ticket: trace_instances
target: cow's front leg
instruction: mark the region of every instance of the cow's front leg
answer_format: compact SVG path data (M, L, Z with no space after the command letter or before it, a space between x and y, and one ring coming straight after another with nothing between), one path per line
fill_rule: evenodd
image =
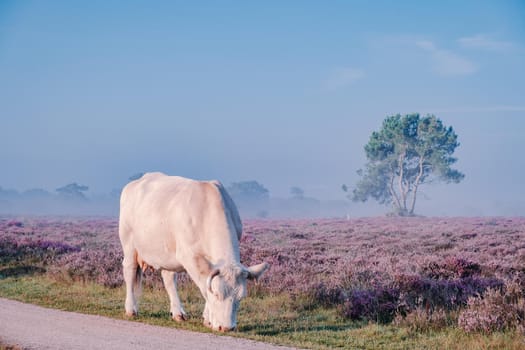
M138 309L136 297L136 294L140 293L140 286L141 282L142 272L139 268L134 255L130 253L125 255L123 262L123 276L125 281L126 289L125 308L125 312L128 317L136 316L138 313Z
M187 320L186 312L184 310L177 292L176 285L176 272L165 270L161 270L162 279L166 290L169 296L170 302L170 310L172 318L178 322Z

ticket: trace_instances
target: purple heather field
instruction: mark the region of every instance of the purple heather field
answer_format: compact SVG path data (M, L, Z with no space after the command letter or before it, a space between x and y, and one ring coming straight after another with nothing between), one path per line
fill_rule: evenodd
M267 260L272 267L257 286L259 292L270 294L286 293L310 307L336 307L341 317L349 319L364 319L386 323L424 311L428 317L439 312L459 312L458 324L466 330L503 329L511 324L523 325L525 277L525 217L433 218L410 218L376 217L372 218L305 220L249 220L244 222L244 232L241 241L241 261L245 266ZM45 273L56 278L79 281L93 281L109 287L120 287L123 283L120 266L122 255L119 241L117 220L108 218L0 217L0 275L9 276L24 271ZM493 314L492 305L484 305L488 300L500 300L503 305L515 304L513 319L486 319L485 314ZM148 271L144 283L159 287L161 283L158 273ZM182 284L189 282L183 274L179 279Z

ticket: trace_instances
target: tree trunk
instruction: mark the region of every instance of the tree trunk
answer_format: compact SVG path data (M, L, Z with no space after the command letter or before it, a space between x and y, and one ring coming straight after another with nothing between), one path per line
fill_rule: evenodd
M414 213L417 192L420 181L423 174L423 167L424 157L420 157L419 164L419 171L414 184L414 188L411 206L410 213L410 215L413 215Z
M402 207L400 204L400 212L397 214L405 215L407 212L407 208L406 204L407 198L407 191L404 185L403 186L404 174L404 162L406 154L406 153L405 149L400 155L398 160L399 164L399 179L398 184L400 192L400 194L402 202Z
M392 169L392 175L390 179L389 190L390 193L393 199L393 203L392 203L398 212L401 208L401 204L398 196L394 189L394 185L395 173Z

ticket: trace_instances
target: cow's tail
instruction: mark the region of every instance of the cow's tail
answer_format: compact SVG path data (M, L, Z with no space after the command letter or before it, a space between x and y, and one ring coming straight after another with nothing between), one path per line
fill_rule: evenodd
M139 263L136 269L136 274L134 283L133 287L133 291L136 297L139 296L142 292L142 284L143 270Z

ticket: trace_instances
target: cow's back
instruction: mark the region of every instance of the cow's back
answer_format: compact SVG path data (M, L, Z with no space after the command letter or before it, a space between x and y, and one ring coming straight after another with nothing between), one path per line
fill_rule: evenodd
M120 202L120 221L125 225L134 226L144 224L147 217L165 217L168 215L166 211L170 201L183 197L184 193L195 181L175 176L167 176L161 173L147 173L140 178L129 183L125 186L122 192Z
M129 183L122 191L120 207L119 232L124 250L130 251L134 249L148 264L156 268L174 269L178 263L177 257L189 249L206 252L212 248L209 244L216 244L217 238L209 235L229 236L233 228L236 242L240 239L242 228L237 210L233 202L220 183L214 181L210 182L202 182L175 176L168 176L161 173L148 173L139 179Z

